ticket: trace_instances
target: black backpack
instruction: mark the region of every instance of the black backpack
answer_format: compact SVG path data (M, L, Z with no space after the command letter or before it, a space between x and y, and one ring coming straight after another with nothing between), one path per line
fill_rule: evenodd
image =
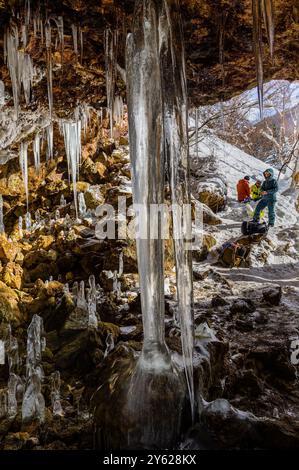
M221 252L219 258L220 263L226 267L238 267L244 265L250 253L250 246L245 246L241 245L237 242L226 242L222 247Z
M247 221L243 221L241 227L241 231L243 235L263 234L266 234L268 231L268 225L264 222Z

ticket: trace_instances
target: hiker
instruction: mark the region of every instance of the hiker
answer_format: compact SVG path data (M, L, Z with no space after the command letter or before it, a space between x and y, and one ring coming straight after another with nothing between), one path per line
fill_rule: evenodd
M260 180L256 180L256 182L251 186L250 191L251 199L253 202L253 204L246 204L247 212L247 213L249 217L253 217L254 215L255 209L258 203L262 196L261 195L261 189L262 183ZM265 212L263 209L260 214L260 218L263 219L264 217Z
M245 176L243 179L239 180L238 184L237 185L237 189L238 201L241 202L248 202L246 201L250 200L250 187L249 182L250 178L249 176Z
M261 189L261 198L256 207L253 218L253 222L259 222L261 213L264 208L268 207L269 226L273 227L275 223L275 212L276 194L278 190L278 185L277 181L274 177L274 172L272 168L269 168L263 173L265 180L262 184Z
M251 198L253 201L257 201L261 199L261 190L262 182L259 180L258 180L251 186L250 190L250 194Z

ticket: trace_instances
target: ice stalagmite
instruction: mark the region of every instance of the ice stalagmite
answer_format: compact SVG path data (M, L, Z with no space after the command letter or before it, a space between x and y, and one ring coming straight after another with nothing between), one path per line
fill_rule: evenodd
M96 317L97 305L97 295L95 278L94 274L89 277L89 289L87 297L88 315L88 326L92 328L96 328L98 323L97 316Z
M41 340L44 333L43 322L42 318L35 314L28 328L27 347L26 370L26 374L28 378L32 373L38 369L41 370L42 341Z
M189 186L189 170L188 123L187 92L185 66L184 45L178 0L163 1L163 12L160 18L160 30L164 32L161 43L162 84L164 103L164 136L167 165L171 193L174 247L176 271L178 311L181 329L181 337L184 363L193 418L194 416L193 352L194 339L193 318L192 258L192 254L186 243L191 242L192 232L190 191ZM182 207L189 208L189 214L184 211Z
M27 212L28 210L28 201L29 197L28 184L28 143L26 142L21 142L19 156L20 167L23 179L25 190L27 206Z
M22 404L22 419L24 422L33 420L37 420L41 422L45 421L45 401L41 389L41 380L39 375L34 371L30 377L29 376L28 382L24 396Z
M17 407L16 390L18 381L18 377L15 373L11 373L9 377L8 386L8 400L7 404L8 416L11 418L16 416L17 412Z
M13 373L17 372L20 364L19 352L19 348L17 339L15 337L11 336L10 338L9 345L7 349L7 354L9 369L10 374Z
M81 281L78 293L77 302L77 307L82 309L83 310L87 310L87 304L85 296L85 285L84 281Z
M41 391L41 384L44 375L41 363L43 347L44 343L43 339L44 331L42 318L35 314L34 314L31 322L28 328L27 347L26 370L26 389L22 403L22 420L27 421L37 419L42 422L45 417L45 401Z
M61 380L59 371L56 371L51 374L50 380L51 382L51 399L53 415L56 416L63 416L64 414L61 403L60 396Z
M0 391L0 419L5 417L7 413L7 394L6 390L2 389Z
M84 218L86 215L87 209L85 201L84 194L79 192L78 197L79 213L80 217Z

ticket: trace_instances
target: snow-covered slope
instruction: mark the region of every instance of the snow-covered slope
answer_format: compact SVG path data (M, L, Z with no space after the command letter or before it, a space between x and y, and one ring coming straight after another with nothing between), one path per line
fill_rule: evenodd
M242 151L236 147L224 141L213 135L212 135L199 143L199 159L213 155L216 160L217 168L217 173L226 179L228 187L228 198L229 202L228 213L233 209L236 214L230 214L228 217L239 220L241 215L240 205L235 203L236 199L236 185L239 180L247 174L252 178L251 183L258 179L263 180L263 173L269 166L260 160ZM279 181L279 189L277 209L278 220L278 224L284 226L290 226L298 223L298 214L295 208L294 201L294 197L287 197L280 194L289 186L290 182L289 175L282 175ZM191 152L193 162L197 157ZM275 176L278 177L278 171L274 169ZM238 218L238 211L240 213Z

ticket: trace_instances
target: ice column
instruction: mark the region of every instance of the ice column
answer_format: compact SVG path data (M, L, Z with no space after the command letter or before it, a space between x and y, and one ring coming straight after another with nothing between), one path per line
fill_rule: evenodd
M192 253L190 247L192 236L191 205L189 183L189 160L187 91L185 65L184 44L178 0L169 1L163 0L163 13L160 18L160 24L164 25L164 33L161 43L162 85L164 101L164 146L167 160L168 178L170 183L172 207L173 235L175 257L177 288L178 314L180 319L181 337L185 370L193 418L194 416L193 352L194 342L193 311L192 260Z
M153 348L165 349L164 314L164 289L163 242L161 238L161 220L152 221L150 217L150 208L152 204L162 204L164 200L164 174L165 168L162 136L163 128L161 83L159 49L159 39L157 18L151 2L146 2L144 17L136 17L136 25L134 33L129 35L127 41L126 73L127 79L128 108L131 162L132 170L133 202L141 208L138 214L138 226L143 228L143 233L138 236L136 242L142 306L144 337L144 351ZM156 229L157 239L150 236L151 228Z

